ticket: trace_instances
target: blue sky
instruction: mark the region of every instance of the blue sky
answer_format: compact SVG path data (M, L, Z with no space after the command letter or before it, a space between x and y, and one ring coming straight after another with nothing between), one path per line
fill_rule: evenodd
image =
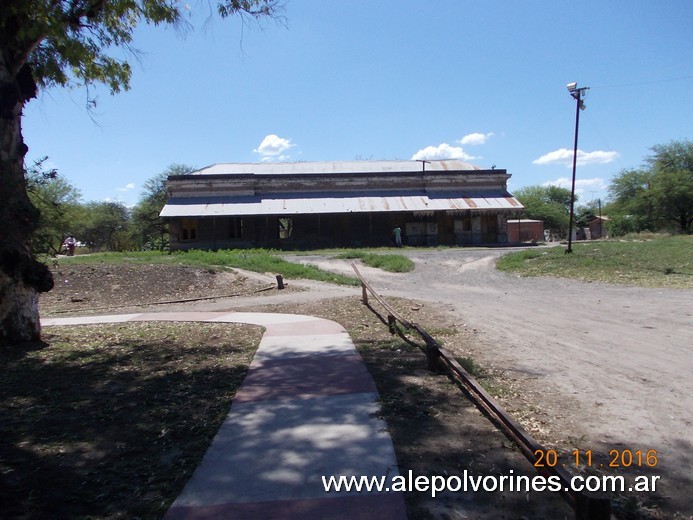
M622 170L639 167L653 145L693 138L693 4L690 0L526 1L462 0L285 0L284 23L242 24L239 19L221 20L211 14L208 2L190 1L190 30L183 36L171 28L142 26L136 30L131 89L112 97L103 87L90 87L89 95L98 99L95 111L86 110L87 92L82 88L49 90L27 105L22 129L30 151L26 162L48 155L50 165L81 191L83 200L118 200L129 206L137 202L144 182L176 162L201 168L217 162L316 161L368 159L457 158L485 167L495 165L511 173L510 191L524 186L551 183L569 187L576 107L565 86L571 82L590 87L580 119L577 190L582 202L605 197L609 179Z

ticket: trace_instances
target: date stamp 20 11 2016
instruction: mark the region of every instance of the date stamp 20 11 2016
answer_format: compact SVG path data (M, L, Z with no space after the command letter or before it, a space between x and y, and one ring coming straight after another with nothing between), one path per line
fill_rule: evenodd
M534 452L536 459L533 465L538 468L574 465L576 468L593 467L623 468L634 467L645 467L652 468L656 467L659 462L657 451L653 449L646 450L616 449L609 450L608 455L608 460L604 462L597 462L593 455L593 451L588 449L587 450L575 449L571 452L571 456L561 456L557 450L551 449L539 449Z

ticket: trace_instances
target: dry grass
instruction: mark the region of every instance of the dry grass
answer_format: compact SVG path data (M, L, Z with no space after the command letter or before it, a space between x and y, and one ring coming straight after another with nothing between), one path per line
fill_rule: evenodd
M195 324L143 323L137 324L46 329L45 345L34 345L32 349L0 354L0 370L3 375L0 385L0 453L0 506L3 518L41 519L74 518L159 518L183 488L227 414L232 399L245 374L261 335L260 328L225 324Z

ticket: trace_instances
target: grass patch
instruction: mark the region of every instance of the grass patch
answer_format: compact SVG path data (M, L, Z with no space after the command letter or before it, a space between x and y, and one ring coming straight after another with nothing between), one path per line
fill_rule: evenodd
M693 249L693 235L680 235L678 236L655 236L644 239L638 238L631 238L620 240L573 243L573 253L566 255L564 247L556 247L548 249L532 249L506 255L499 259L496 267L502 271L513 272L523 276L553 276L648 287L675 288L693 288L693 258L690 253Z
M129 263L168 264L173 263L207 267L211 269L218 267L229 267L243 269L256 272L281 274L287 279L309 279L345 285L351 285L355 286L359 284L356 278L335 273L324 271L316 267L289 262L279 256L283 252L261 249L236 250L213 251L193 250L185 252L164 253L155 251L148 251L117 253L101 253L61 258L60 264L79 263Z
M396 254L381 254L357 250L350 250L336 255L335 258L340 259L358 259L368 266L381 269L389 272L402 273L413 271L415 266L414 262L405 256Z
M455 358L466 371L472 376L477 379L482 378L486 376L486 374L482 367L471 357L466 356L464 357L457 357Z
M43 332L48 345L36 345L34 350L5 349L0 354L0 478L0 501L3 518L37 519L42 518L160 518L187 482L227 414L230 403L244 377L261 335L260 328L231 324L199 324L145 323L137 324L48 328Z

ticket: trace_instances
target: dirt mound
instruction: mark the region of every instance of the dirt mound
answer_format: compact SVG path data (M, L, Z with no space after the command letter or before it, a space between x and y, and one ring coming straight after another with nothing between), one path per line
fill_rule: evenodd
M244 296L262 293L272 285L249 278L227 269L213 269L182 265L142 264L72 264L54 266L52 270L55 281L54 290L40 296L41 311L45 315L60 313L83 313L91 311L104 311L167 302L206 298Z

